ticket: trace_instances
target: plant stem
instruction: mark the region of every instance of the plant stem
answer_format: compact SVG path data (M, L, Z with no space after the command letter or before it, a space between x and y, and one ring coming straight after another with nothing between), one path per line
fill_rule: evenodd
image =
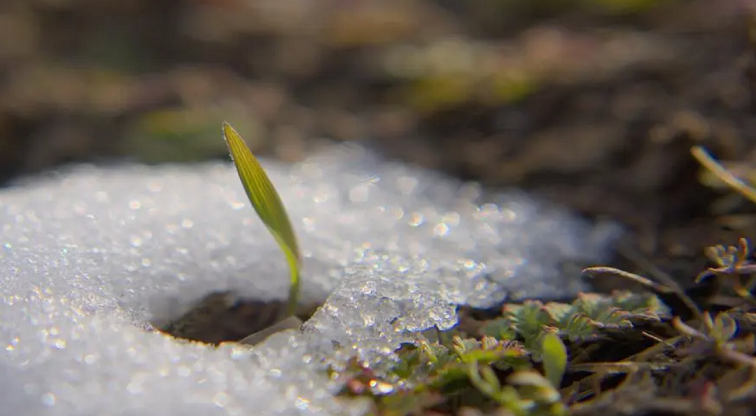
M290 267L290 272L291 280L288 301L286 313L286 317L296 316L296 314L299 301L301 278L300 280L299 268L295 265L298 264L298 260L293 254L286 250L285 251Z
M287 308L287 317L296 315L299 298L299 289L300 283L297 275L293 274L291 287L290 288L288 303Z

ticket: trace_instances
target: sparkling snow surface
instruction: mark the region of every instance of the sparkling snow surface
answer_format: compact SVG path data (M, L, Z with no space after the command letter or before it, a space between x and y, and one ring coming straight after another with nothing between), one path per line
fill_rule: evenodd
M608 227L590 228L565 212L544 207L519 193L483 194L479 187L395 163L383 162L362 149L339 149L293 166L264 162L297 228L304 257L304 300L329 300L306 325L304 333L291 331L276 335L255 348L227 345L218 348L178 341L154 331L150 324L177 317L199 298L216 290L233 290L248 298L285 298L289 276L283 256L249 205L231 164L207 164L196 166L95 168L83 166L0 190L0 409L7 415L188 415L359 414L366 408L358 402L338 402L332 397L340 384L327 380L321 369L356 352L373 361L389 356L400 343L435 325L444 330L456 324L454 304L485 306L509 297L563 297L584 289L576 275L560 272L560 262L578 257L599 262L614 231Z

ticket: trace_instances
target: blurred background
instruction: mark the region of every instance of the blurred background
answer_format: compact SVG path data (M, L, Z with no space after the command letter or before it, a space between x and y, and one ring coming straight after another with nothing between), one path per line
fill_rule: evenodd
M703 243L756 230L743 203L721 201L722 195L698 180L699 168L688 152L693 144L702 144L722 159L747 162L754 158L754 91L753 0L6 0L0 1L0 183L70 162L189 162L228 157L219 131L223 119L233 123L257 154L294 162L332 142L364 142L385 155L493 186L519 186L593 218L608 217L628 225L643 253L680 257L699 255Z

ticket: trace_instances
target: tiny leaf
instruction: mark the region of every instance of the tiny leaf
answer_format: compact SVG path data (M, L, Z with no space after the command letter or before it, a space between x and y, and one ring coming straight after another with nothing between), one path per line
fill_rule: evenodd
M554 388L559 388L566 367L567 359L567 353L566 348L559 336L552 332L546 332L542 338L542 360L546 378L550 381Z
M262 167L242 138L228 123L223 122L223 133L231 155L246 193L253 207L269 231L274 237L284 253L291 271L291 285L287 312L290 316L295 314L298 301L300 280L299 278L300 254L295 233L279 195Z

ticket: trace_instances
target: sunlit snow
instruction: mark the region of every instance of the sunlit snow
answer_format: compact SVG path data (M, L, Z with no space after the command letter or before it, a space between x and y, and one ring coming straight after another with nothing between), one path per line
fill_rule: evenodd
M0 190L0 409L8 415L193 415L358 414L366 409L359 403L338 402L332 397L339 384L328 381L321 369L355 352L372 359L389 355L400 342L429 327L450 328L456 323L454 304L488 306L509 296L569 296L584 288L575 273L564 272L560 264L566 260L600 261L615 229L585 225L563 210L546 207L517 192L483 193L480 187L396 163L385 162L361 149L337 150L295 165L263 163L281 194L300 237L304 260L304 300L328 300L301 331L278 334L254 349L226 344L218 348L178 341L154 331L150 324L176 317L200 297L217 290L232 290L246 297L267 299L287 296L288 270L282 254L248 203L231 163L157 167L129 166L106 168L80 166Z

